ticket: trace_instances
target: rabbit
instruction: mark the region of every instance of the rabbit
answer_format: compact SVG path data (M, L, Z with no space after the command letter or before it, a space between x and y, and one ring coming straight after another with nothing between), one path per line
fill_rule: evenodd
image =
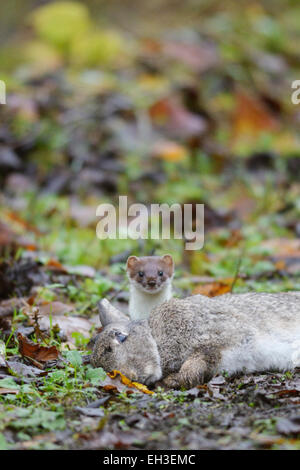
M97 338L91 357L91 364L95 367L102 367L107 371L117 369L132 380L153 386L158 382L166 388L190 388L210 380L214 375L226 372L230 375L238 373L273 370L290 370L300 365L300 292L270 294L266 293L229 294L218 297L210 298L200 295L179 299L174 298L165 302L154 309L148 319L132 321L116 309L105 299L99 303L99 312L101 324L104 328Z

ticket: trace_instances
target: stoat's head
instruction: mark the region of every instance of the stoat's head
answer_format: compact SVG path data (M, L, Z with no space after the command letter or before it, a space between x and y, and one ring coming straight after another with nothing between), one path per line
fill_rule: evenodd
M155 294L164 288L172 279L174 272L174 263L171 255L166 255L162 256L148 256L142 257L130 256L127 261L127 274L131 283L145 292Z

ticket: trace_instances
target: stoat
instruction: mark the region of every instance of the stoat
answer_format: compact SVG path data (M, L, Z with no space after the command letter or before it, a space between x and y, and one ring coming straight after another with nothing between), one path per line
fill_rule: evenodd
M172 298L172 280L174 272L174 263L171 255L166 255L162 256L148 256L142 257L130 256L127 261L127 265L126 269L130 284L129 312L131 319L135 320L147 318L152 310L157 306L166 301Z

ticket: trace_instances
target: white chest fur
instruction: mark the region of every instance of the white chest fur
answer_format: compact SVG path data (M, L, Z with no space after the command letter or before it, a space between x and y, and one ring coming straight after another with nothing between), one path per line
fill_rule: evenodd
M143 290L132 283L131 282L130 288L130 292L129 311L131 319L135 320L147 318L152 310L157 306L166 301L172 299L172 288L171 281L170 279L165 282L163 288L159 292L155 293L148 293Z

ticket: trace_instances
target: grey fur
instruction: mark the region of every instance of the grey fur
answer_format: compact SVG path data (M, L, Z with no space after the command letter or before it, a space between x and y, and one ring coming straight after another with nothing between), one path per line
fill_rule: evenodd
M120 311L118 321L115 309L107 302L105 306L106 326L98 338L91 357L91 362L94 367L102 367L106 370L118 369L130 378L149 385L161 379L166 386L177 388L181 386L190 387L208 380L214 375L226 370L230 373L266 370L287 370L299 365L300 353L300 291L276 294L254 293L233 295L229 294L213 298L198 295L183 299L171 299L154 309L148 320L134 321L126 320ZM126 336L126 340L121 343L117 340L118 333Z

